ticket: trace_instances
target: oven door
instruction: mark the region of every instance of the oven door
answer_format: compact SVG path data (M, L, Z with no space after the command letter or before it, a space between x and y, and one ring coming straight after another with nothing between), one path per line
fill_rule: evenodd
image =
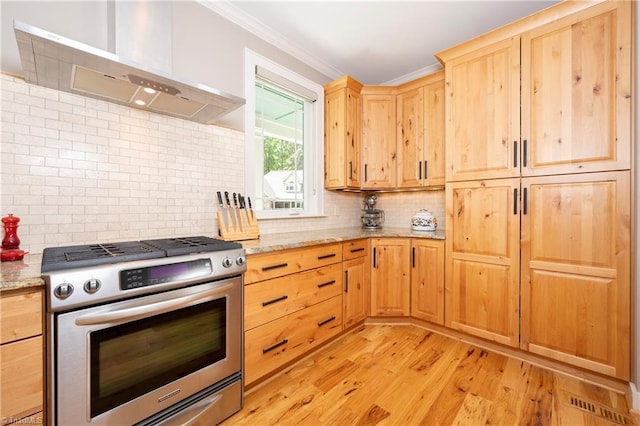
M232 278L55 315L54 321L53 384L54 417L57 425L98 425L133 424L159 412L186 398L235 374L240 378L242 337L242 277Z

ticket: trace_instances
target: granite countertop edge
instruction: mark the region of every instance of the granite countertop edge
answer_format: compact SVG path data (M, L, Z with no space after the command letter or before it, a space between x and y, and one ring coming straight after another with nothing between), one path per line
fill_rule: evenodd
M373 230L357 228L340 228L315 231L304 231L263 235L259 239L240 241L245 249L246 254L250 255L330 243L343 242L365 238L402 237L420 238L445 240L445 230L429 231L413 231L409 228L384 228ZM23 289L37 289L45 286L45 282L41 275L41 268L42 254L26 254L23 260L0 263L0 270L1 277L0 286L0 292L8 292Z

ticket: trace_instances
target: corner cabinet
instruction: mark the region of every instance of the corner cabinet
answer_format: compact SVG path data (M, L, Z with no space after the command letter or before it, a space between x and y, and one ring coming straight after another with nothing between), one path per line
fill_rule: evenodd
M399 87L397 98L397 114L398 118L397 135L398 162L397 171L397 188L414 188L440 186L444 186L445 178L445 158L444 154L445 128L445 98L444 71L440 71Z
M410 281L411 277L410 262L410 239L406 238L370 238L372 260L371 275L371 316L409 316L411 308L410 301Z
M360 92L362 85L347 75L335 81L325 85L325 112L324 179L325 189L359 188L361 184L361 107Z
M395 88L384 86L364 86L362 92L362 119L363 169L364 176L362 183L362 189L392 189L396 187L397 150L396 141L396 99Z

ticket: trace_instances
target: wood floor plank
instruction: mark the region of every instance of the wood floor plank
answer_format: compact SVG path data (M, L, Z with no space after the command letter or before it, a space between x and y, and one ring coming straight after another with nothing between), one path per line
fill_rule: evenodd
M421 425L601 425L616 426L611 422L568 404L571 394L630 417L625 395L565 375L557 374L539 367L410 325L367 325L359 327L247 393L243 409L222 424L226 426L237 425L263 426L276 425L322 426L327 425L396 425L400 426Z

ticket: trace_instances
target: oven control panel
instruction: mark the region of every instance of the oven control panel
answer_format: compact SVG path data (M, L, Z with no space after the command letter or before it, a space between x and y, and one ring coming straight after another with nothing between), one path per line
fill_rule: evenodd
M179 281L189 280L210 275L213 270L210 258L204 258L195 260L175 263L158 265L146 267L122 270L120 273L120 290L128 290L136 288Z

